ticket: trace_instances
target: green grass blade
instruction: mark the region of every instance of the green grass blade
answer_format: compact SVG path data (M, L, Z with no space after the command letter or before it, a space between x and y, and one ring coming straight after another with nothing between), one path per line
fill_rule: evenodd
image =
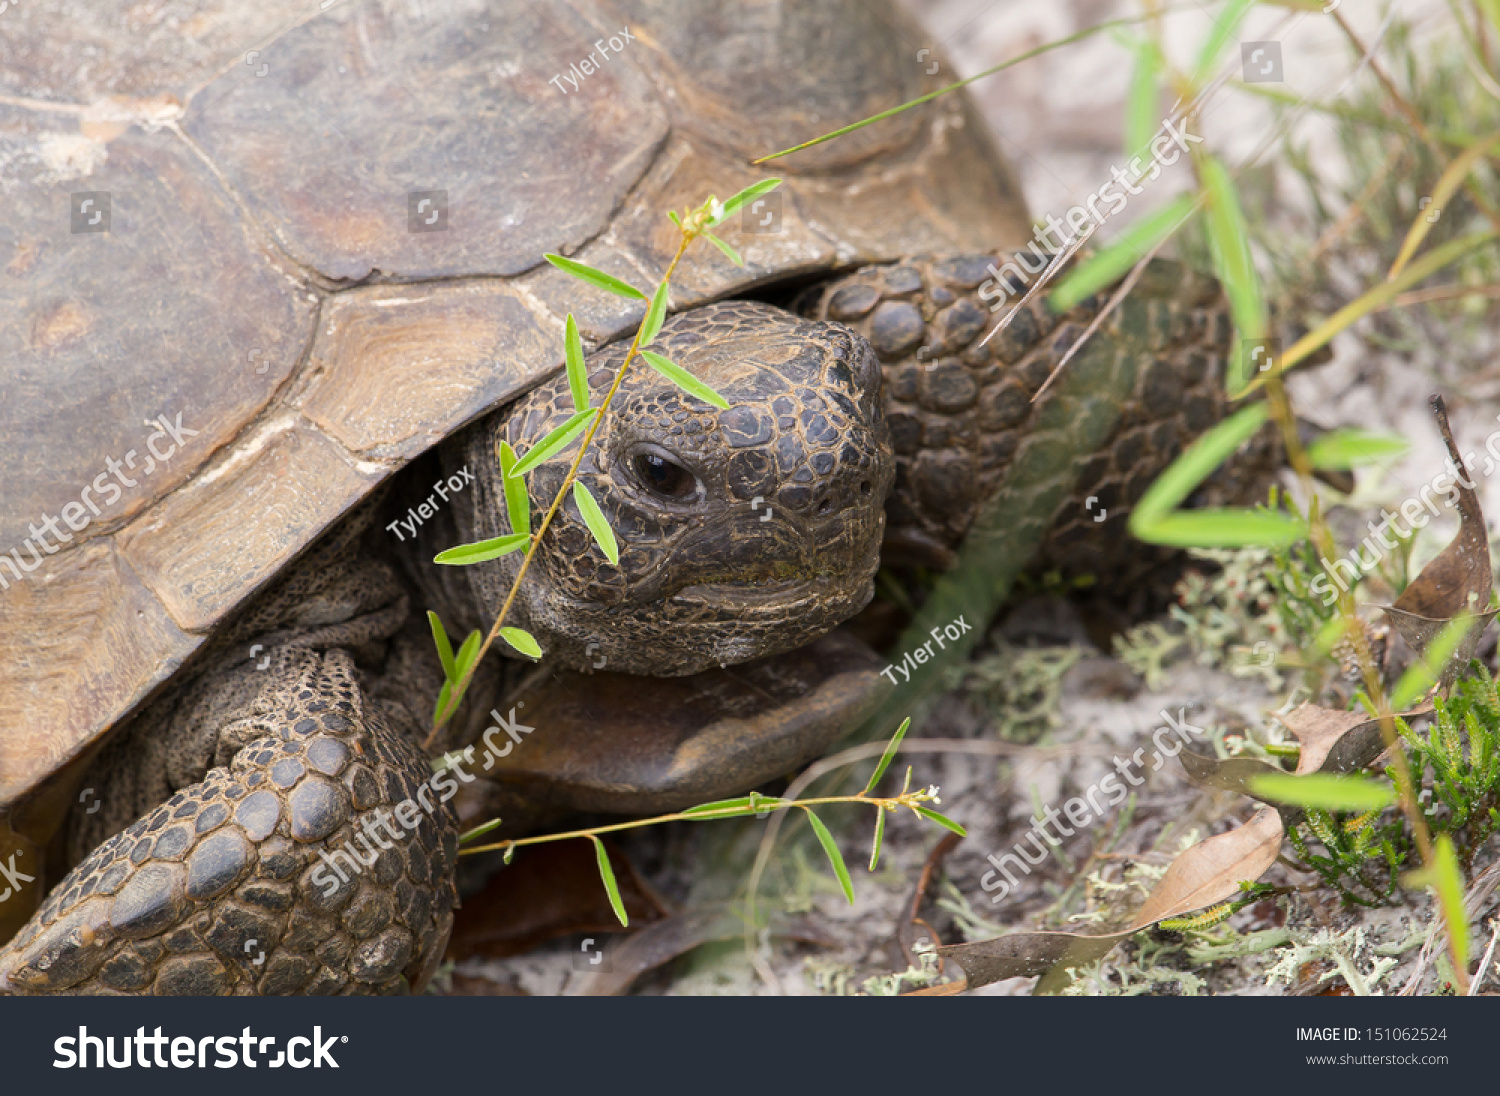
M575 480L573 486L574 500L594 538L612 565L617 565L619 560L618 544L606 517L586 486L581 481Z
M1237 398L1246 390L1252 372L1244 341L1264 339L1268 325L1266 307L1249 247L1249 232L1232 180L1222 163L1211 155L1201 155L1198 161L1200 174L1209 196L1207 228L1216 271L1230 301L1231 311L1240 342L1231 356L1225 386L1230 395Z
M872 851L868 870L873 873L877 867L882 847L886 812L884 808L876 807L877 815L872 846Z
M1273 370L1258 374L1250 381L1249 390L1257 389L1267 377L1285 372L1319 349L1364 316L1383 307L1407 289L1470 252L1496 239L1497 232L1492 229L1459 237L1433 249L1411 264L1394 280L1383 282L1362 294L1297 341L1284 352Z
M1309 808L1360 813L1390 806L1397 800L1393 786L1366 777L1323 773L1300 775L1288 773L1275 773L1249 777L1247 785L1254 794L1279 802Z
M959 836L966 836L966 831L964 827L935 810L919 805L914 805L913 809L919 814L935 822Z
M455 680L458 676L454 671L454 658L450 640L440 619L436 613L429 609L427 616L434 641L445 675L445 680L450 681Z
M861 795L870 795L896 755L901 742L911 723L909 716L902 723L886 747L880 758L878 763Z
M434 563L450 565L471 565L498 558L525 546L530 539L529 534L510 534L448 549L434 557Z
M589 408L589 386L581 340L573 314L569 313L566 318L565 331L565 355L566 369L570 391L575 411L583 411Z
M1179 229L1195 213L1195 201L1193 195L1181 195L1162 207L1137 219L1116 240L1079 263L1066 275L1047 298L1049 309L1059 314L1069 311L1083 300L1119 279L1159 242Z
M1185 548L1284 547L1305 538L1308 532L1306 524L1288 515L1262 511L1222 509L1205 509L1175 512L1132 531L1141 539L1149 543Z
M546 260L559 269L596 287L623 297L645 300L647 295L623 281L595 268L557 254L545 253Z
M1409 442L1400 435L1351 428L1331 431L1316 438L1306 449L1307 457L1314 468L1332 471L1347 471L1359 465L1375 463L1384 459L1398 457L1409 449Z
M612 867L602 841L596 836L590 836L594 845L601 879L608 895L612 909L623 927L628 927L629 921Z
M1145 153L1149 143L1160 126L1160 77L1163 66L1163 58L1155 42L1149 38L1143 38L1135 44L1136 61L1127 95L1125 115L1124 153L1126 158Z
M1465 910L1464 883L1451 835L1445 833L1438 836L1435 843L1433 862L1427 867L1407 874L1402 881L1408 886L1426 886L1434 889L1443 911L1450 938L1458 964L1466 971L1468 963L1469 931Z
M779 186L782 181L779 177L760 181L745 188L724 202L709 220L708 227L716 227L743 206Z
M852 882L845 862L834 838L820 818L810 809L804 808L810 823L831 864L849 904L853 906L854 898Z
M705 402L723 409L729 409L729 403L712 388L675 363L660 354L649 351L642 351L641 355L649 365L688 393Z
M1201 88L1207 80L1227 44L1235 38L1240 24L1254 5L1255 0L1232 0L1226 9L1214 17L1213 28L1201 48L1192 79L1194 88Z
M648 346L655 338L664 323L668 302L668 283L664 280L657 288L652 297L645 317L643 321L638 346L643 347Z
M534 659L540 659L543 653L538 642L529 633L518 627L506 626L501 629L499 634L515 650Z
M756 165L822 144L944 96L984 78L1019 64L1034 57L1071 44L1112 28L1133 25L1153 19L1170 11L1188 9L1194 5L1180 4L1162 8L1156 13L1110 20L1095 24L1066 37L1045 43L964 79L807 141L756 159L752 163Z
M1399 253L1388 274L1388 281L1399 276L1439 218L1442 211L1477 163L1500 139L1500 133L1495 133L1467 149L1452 161L1442 174L1433 189L1428 209L1421 211L1409 229Z
M587 427L592 417L597 413L597 409L589 409L576 413L561 425L550 432L518 461L511 471L512 478L522 476L562 450Z
M1165 517L1185 500L1200 483L1217 468L1242 444L1256 433L1268 418L1268 404L1260 402L1243 408L1211 429L1192 444L1158 477L1133 509L1129 521L1131 533L1140 537L1140 529Z

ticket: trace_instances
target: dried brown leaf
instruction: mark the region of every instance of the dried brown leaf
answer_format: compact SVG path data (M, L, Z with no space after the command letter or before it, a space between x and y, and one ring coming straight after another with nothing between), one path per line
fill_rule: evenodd
M1451 460L1461 522L1459 533L1446 549L1425 566L1393 605L1383 608L1392 625L1418 654L1424 654L1432 640L1451 621L1463 615L1473 615L1476 621L1440 675L1442 685L1448 686L1472 656L1479 639L1496 612L1489 609L1493 580L1484 516L1477 493L1459 478L1465 466L1453 437L1442 398L1433 395L1431 404Z
M1208 906L1239 894L1241 881L1255 881L1270 867L1279 853L1284 832L1275 810L1264 809L1239 828L1210 838L1186 850L1172 863L1128 926L1110 934L1089 935L1060 932L1015 933L993 939L938 948L939 955L960 964L970 989L1009 977L1042 975L1035 992L1055 992L1067 983L1066 968L1081 966L1103 956L1125 938L1161 920Z

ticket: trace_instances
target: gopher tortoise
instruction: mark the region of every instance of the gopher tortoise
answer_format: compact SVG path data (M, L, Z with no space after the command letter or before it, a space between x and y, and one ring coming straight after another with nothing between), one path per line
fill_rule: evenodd
M423 3L209 0L144 8L128 0L66 1L67 17L21 5L1 22L0 160L2 419L11 444L0 521L0 993L241 994L390 993L424 985L452 925L459 821L499 814L516 827L575 811L661 811L753 788L812 758L883 698L882 660L840 625L867 606L881 559L942 568L1004 471L1035 437L1040 386L1102 302L1057 317L1035 301L993 340L993 269L1032 236L1019 187L961 93L780 161L781 188L721 228L744 267L703 245L684 256L658 348L723 394L729 411L701 402L644 367L630 373L579 472L620 538L619 564L606 560L570 500L544 538L511 619L538 637L545 659L486 658L458 716L423 749L442 674L423 610L462 633L491 623L519 557L463 568L434 566L437 550L509 532L496 446L524 451L570 412L560 333L570 311L583 331L596 403L645 312L642 303L592 290L542 260L557 251L647 287L662 277L679 235L664 214L769 177L752 159L934 90L919 32L893 4L863 0L742 4L709 0L439 0ZM1087 348L1130 392L1109 445L1080 459L1076 496L1102 500L1107 521L1075 502L1058 508L1043 554L1074 570L1108 571L1129 505L1192 436L1223 416L1221 372L1231 329L1213 279L1156 262ZM546 508L578 442L531 474L532 508ZM434 777L429 756L464 750L473 772Z

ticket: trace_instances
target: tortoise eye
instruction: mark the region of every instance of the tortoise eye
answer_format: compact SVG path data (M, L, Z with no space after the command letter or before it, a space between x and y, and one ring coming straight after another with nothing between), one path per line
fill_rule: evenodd
M642 483L653 493L664 498L678 500L691 497L696 493L697 481L691 472L657 453L647 452L636 456L632 462L635 473Z

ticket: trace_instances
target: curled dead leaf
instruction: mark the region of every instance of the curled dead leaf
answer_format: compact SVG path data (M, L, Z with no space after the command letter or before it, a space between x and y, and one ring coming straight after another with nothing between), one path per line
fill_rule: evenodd
M1464 463L1452 434L1443 399L1435 394L1430 401L1449 454L1461 523L1459 532L1446 549L1428 563L1392 606L1382 607L1392 625L1419 655L1425 654L1433 639L1453 620L1466 615L1474 617L1474 623L1438 675L1442 687L1448 687L1471 658L1481 635L1498 611L1490 609L1493 580L1485 520L1477 493L1462 477Z
M1255 881L1273 864L1280 851L1284 831L1276 811L1264 808L1243 826L1194 845L1175 859L1128 926L1109 934L1091 935L1062 932L1026 932L939 948L938 954L957 963L965 972L967 988L974 988L1008 977L1042 975L1035 992L1054 993L1067 984L1066 968L1082 966L1107 954L1119 942L1161 920L1208 906L1239 894L1241 881Z

